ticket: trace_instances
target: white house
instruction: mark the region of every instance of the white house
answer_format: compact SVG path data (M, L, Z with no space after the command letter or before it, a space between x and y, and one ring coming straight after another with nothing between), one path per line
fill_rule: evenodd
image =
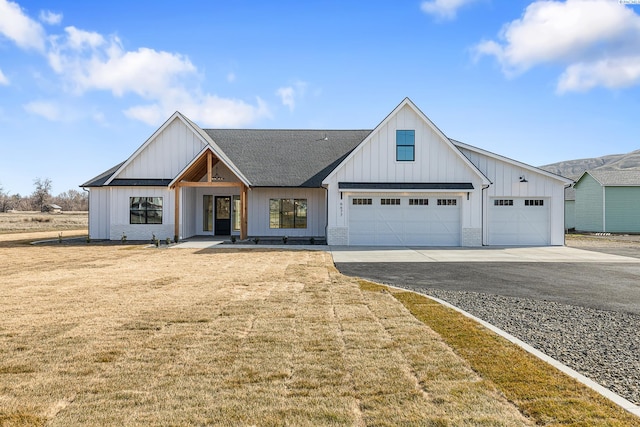
M573 181L542 170L448 138L406 97L374 130L260 130L202 129L177 111L140 147L125 161L81 185L90 191L89 233L91 238L118 240L124 235L131 240L146 240L152 237L182 239L198 235L236 235L243 239L253 237L310 237L335 245L475 246L488 245L564 245L564 188Z

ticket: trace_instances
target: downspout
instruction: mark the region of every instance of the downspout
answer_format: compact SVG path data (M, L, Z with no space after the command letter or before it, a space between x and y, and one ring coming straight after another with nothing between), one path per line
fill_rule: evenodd
M328 192L328 188L324 186L321 187L326 190L325 191L325 233L324 231L325 237L325 242L328 246L328 225L329 217L328 219L329 214L329 210L328 197L329 193Z
M606 232L606 188L603 184L602 189L602 204L603 204L602 208L603 222L602 224L603 232Z
M488 246L488 245L485 241L485 235L488 235L488 231L485 222L485 217L484 213L485 205L485 197L484 190L486 190L491 185L487 185L482 187L481 200L481 216L482 236L481 238L482 242L482 246Z

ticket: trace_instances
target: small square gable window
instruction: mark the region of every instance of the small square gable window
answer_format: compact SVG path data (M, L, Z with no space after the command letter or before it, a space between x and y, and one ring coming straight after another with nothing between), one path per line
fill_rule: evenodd
M396 161L415 161L415 130L396 130Z

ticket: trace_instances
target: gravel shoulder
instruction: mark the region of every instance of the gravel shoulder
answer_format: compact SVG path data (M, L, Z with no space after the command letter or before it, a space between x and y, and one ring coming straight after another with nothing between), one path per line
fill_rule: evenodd
M444 300L486 321L518 338L636 404L640 406L640 335L637 330L640 325L640 315L614 312L533 299L511 297L482 293L419 288L401 285L403 287Z

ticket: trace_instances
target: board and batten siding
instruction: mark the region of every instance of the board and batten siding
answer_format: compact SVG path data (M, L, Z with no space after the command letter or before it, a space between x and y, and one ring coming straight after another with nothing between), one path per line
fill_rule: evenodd
M164 179L173 178L206 146L193 131L184 124L180 119L176 118L154 138L153 143L148 144L119 174L117 178L133 178Z
M89 192L89 235L90 239L95 239L102 240L110 238L110 188L95 188L91 188Z
M590 174L584 174L578 183L574 186L576 194L575 197L575 227L577 231L604 232L603 192L603 188Z
M121 239L123 234L127 236L127 240L151 240L154 234L159 239L174 238L174 191L166 189L165 187L110 187L111 193L110 213L111 223L109 240L117 240ZM162 224L130 224L130 197L163 197L163 215Z
M563 182L531 169L522 167L517 164L502 160L498 157L493 157L480 152L461 147L461 151L492 183L484 192L484 241L488 243L489 227L489 205L492 199L504 197L523 198L536 198L545 199L545 203L549 203L550 239L550 245L564 245L564 186ZM528 182L521 182L522 176Z
M605 232L632 233L640 232L640 187L605 187Z
M247 232L249 236L277 236L300 237L324 237L326 226L326 204L325 200L326 192L323 188L269 188L259 187L248 190L248 228ZM284 228L273 229L269 227L269 199L286 199L307 199L307 228L288 229Z
M462 204L461 208L463 236L467 230L474 230L478 232L469 232L465 235L479 235L482 226L481 211L481 199L482 179L472 167L465 162L460 153L409 106L405 105L392 116L387 118L328 180L329 197L328 228L328 240L334 244L347 244L348 228L348 198L343 194L341 200L338 182L377 182L392 183L396 182L435 183L472 183L474 190L470 191L468 199L466 192L460 194ZM415 130L415 161L396 161L396 130ZM406 196L413 192L396 192L392 194ZM479 240L470 245L481 245Z

